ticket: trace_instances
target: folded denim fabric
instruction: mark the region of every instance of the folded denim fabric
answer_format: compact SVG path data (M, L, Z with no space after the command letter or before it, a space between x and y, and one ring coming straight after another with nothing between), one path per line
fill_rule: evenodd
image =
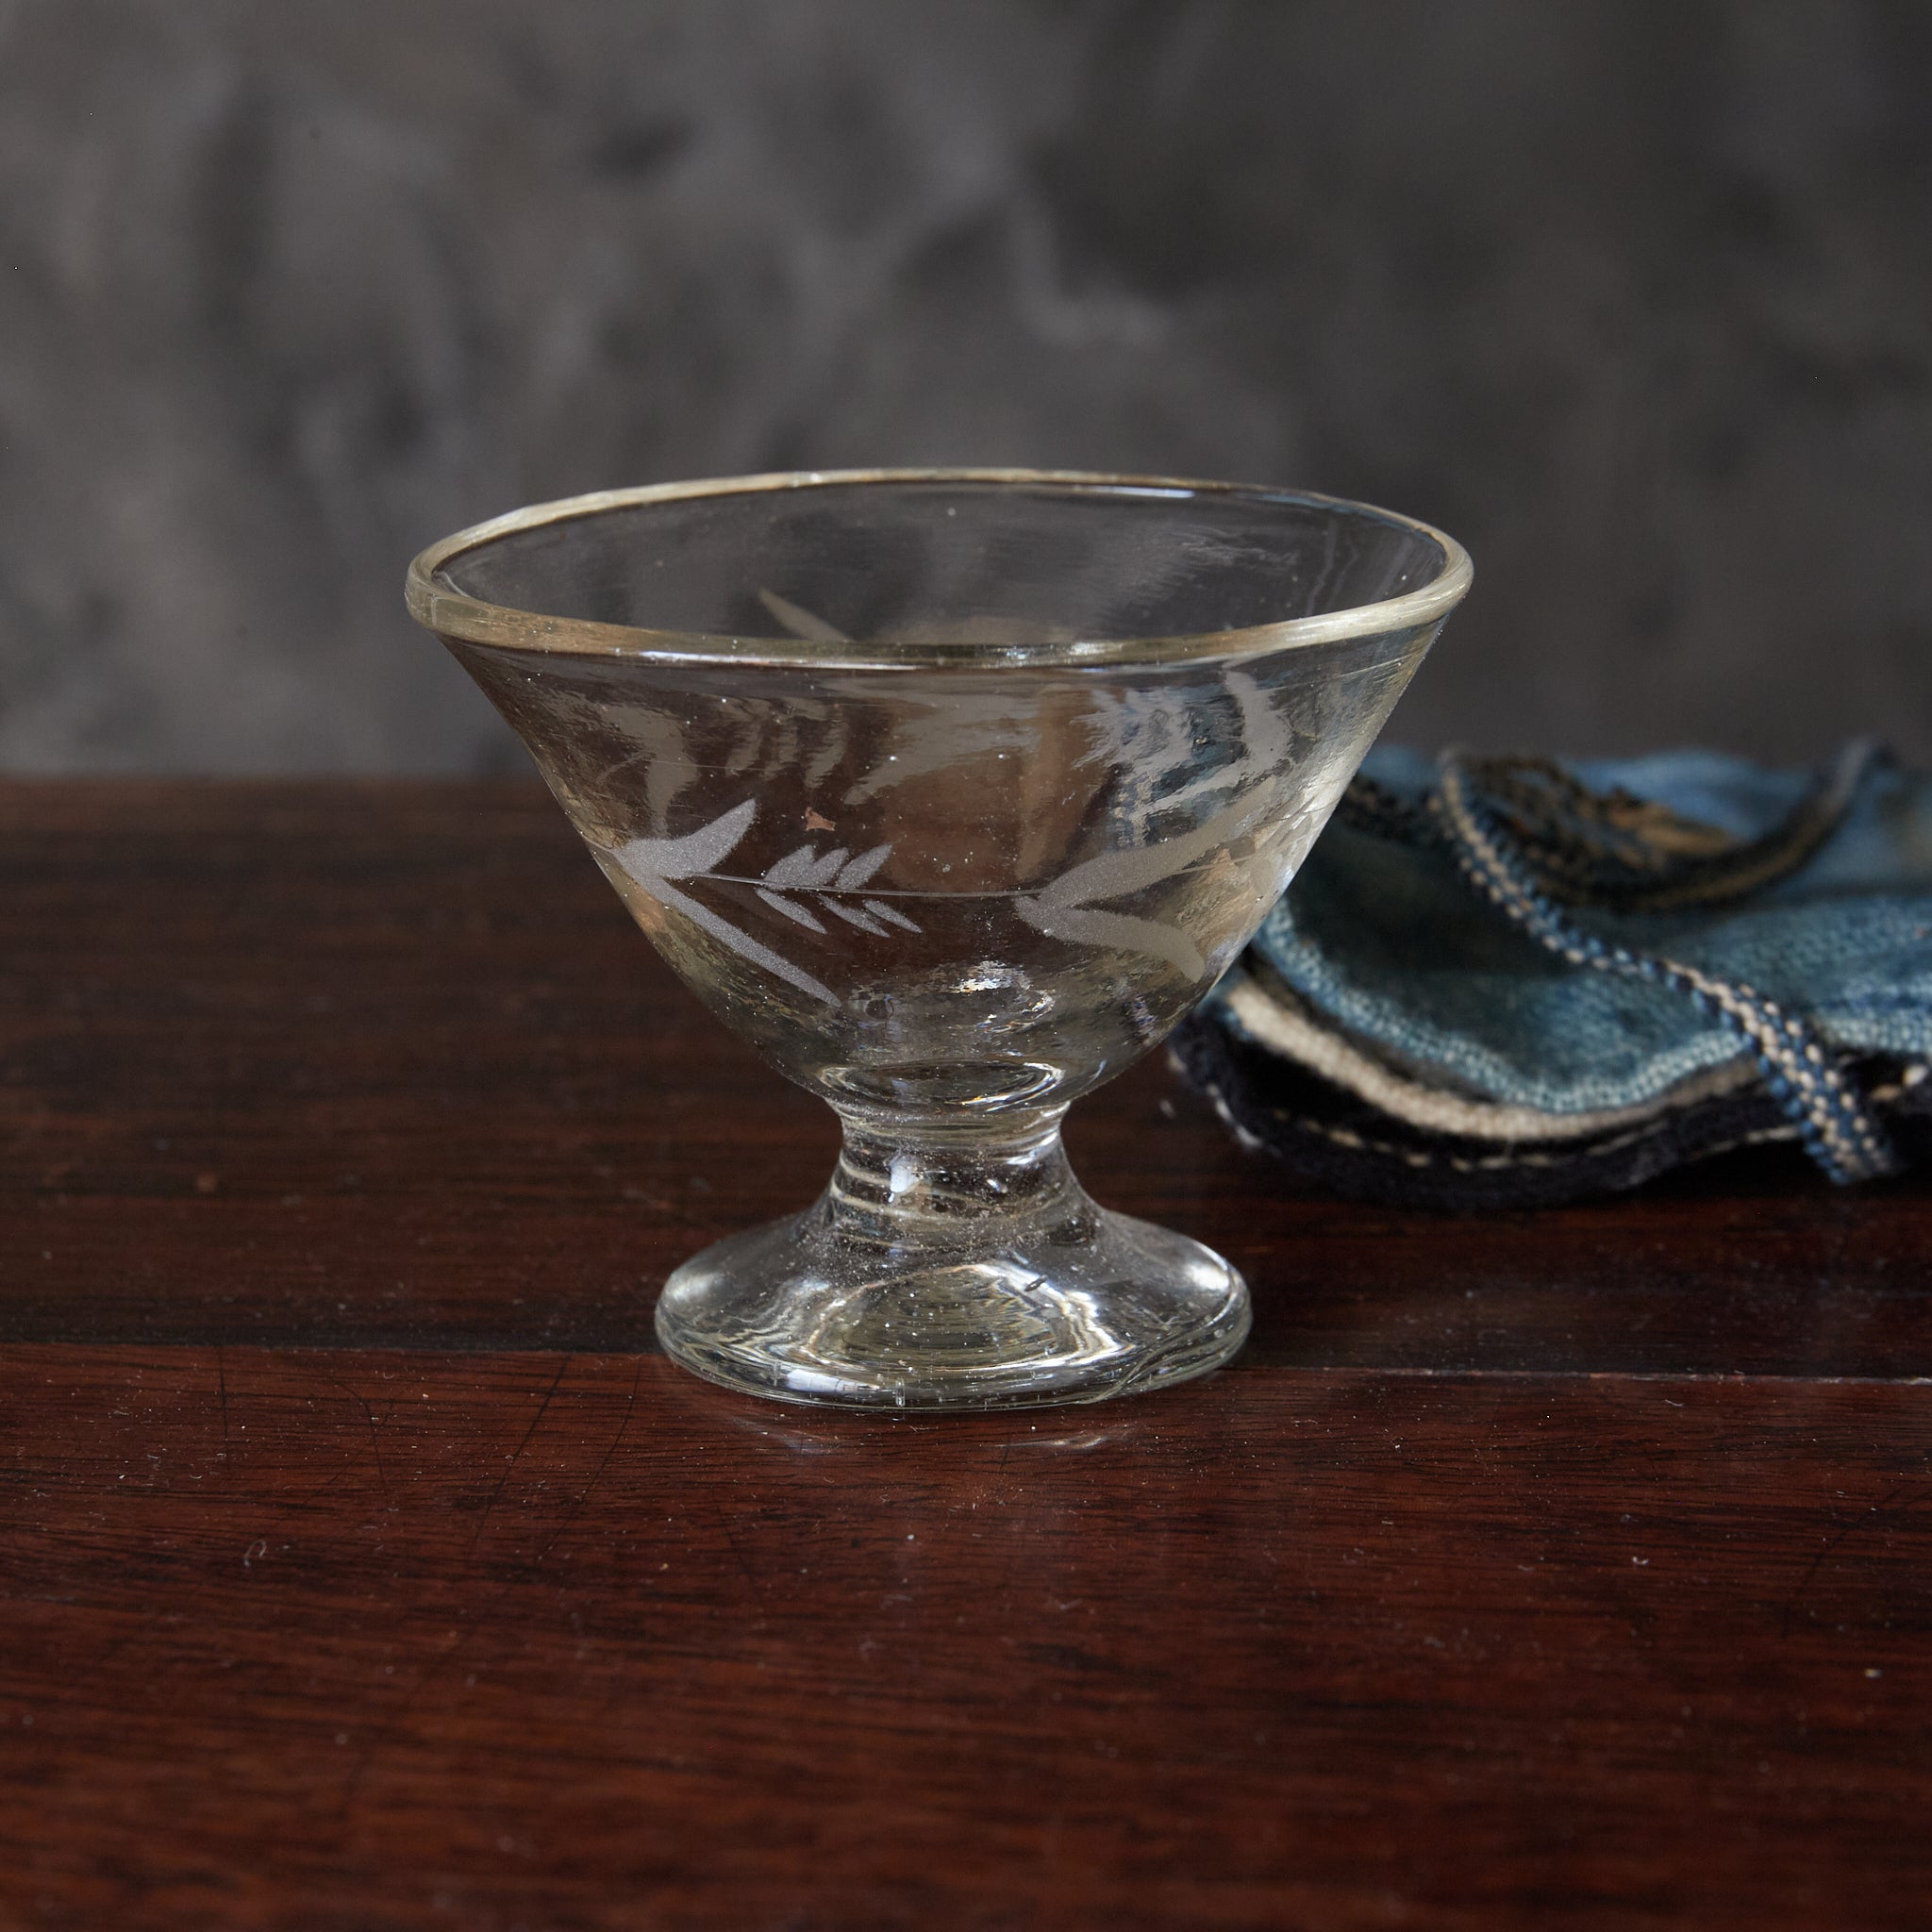
M1299 1172L1356 1196L1445 1206L1533 1205L1634 1185L1673 1166L1739 1145L1797 1140L1836 1180L1873 1179L1923 1154L1932 1134L1932 783L1865 745L1850 747L1823 776L1771 770L1705 751L1571 765L1378 750L1241 963L1175 1039L1174 1058L1244 1141L1269 1149Z

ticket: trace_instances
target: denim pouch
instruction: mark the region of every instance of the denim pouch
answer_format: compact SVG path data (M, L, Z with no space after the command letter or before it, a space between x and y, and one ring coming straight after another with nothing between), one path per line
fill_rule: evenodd
M1763 768L1705 751L1577 764L1377 750L1241 962L1174 1041L1174 1058L1243 1139L1346 1193L1447 1206L1533 1205L1633 1185L1676 1164L1741 1144L1798 1140L1834 1179L1851 1183L1892 1172L1932 1142L1932 784L1863 744L1849 747L1822 776Z

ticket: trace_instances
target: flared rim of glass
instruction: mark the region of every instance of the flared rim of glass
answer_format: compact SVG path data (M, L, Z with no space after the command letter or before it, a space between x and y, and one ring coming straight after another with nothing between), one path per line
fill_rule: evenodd
M406 595L410 615L440 635L468 642L562 656L690 660L831 669L988 669L1007 665L1088 667L1244 657L1425 626L1445 617L1471 587L1474 565L1460 543L1422 521L1349 499L1266 486L1074 471L977 468L911 468L778 473L667 483L600 491L527 507L455 533L423 550L408 566ZM1428 581L1396 597L1273 624L1197 634L1003 643L786 639L658 630L535 612L479 600L459 589L447 573L458 558L508 536L622 509L697 498L875 484L1023 487L1131 497L1215 496L1330 508L1417 532L1441 547L1442 565Z

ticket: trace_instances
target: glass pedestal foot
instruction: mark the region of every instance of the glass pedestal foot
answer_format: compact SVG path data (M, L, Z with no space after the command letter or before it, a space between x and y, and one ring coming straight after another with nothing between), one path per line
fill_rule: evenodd
M1238 1352L1251 1324L1247 1291L1239 1274L1211 1249L1128 1216L1101 1213L1091 1243L1049 1252L1012 1250L956 1262L852 1270L847 1257L814 1240L810 1214L738 1234L697 1256L672 1275L658 1305L657 1332L671 1357L709 1380L761 1395L794 1401L901 1408L970 1409L1093 1401L1181 1380L1218 1367Z
M981 1147L908 1151L902 1142L870 1145L850 1131L838 1174L821 1201L806 1213L733 1236L698 1255L670 1276L657 1307L657 1332L671 1357L708 1380L777 1400L903 1409L970 1409L1090 1402L1171 1383L1218 1368L1239 1350L1251 1325L1247 1288L1231 1265L1202 1244L1153 1224L1095 1208L1068 1172L1056 1128L988 1163Z

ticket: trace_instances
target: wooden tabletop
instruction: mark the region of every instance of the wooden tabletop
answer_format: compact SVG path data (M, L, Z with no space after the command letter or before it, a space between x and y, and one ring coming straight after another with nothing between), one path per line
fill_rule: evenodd
M1920 1180L1837 1193L1791 1157L1723 1164L1614 1204L1465 1221L1307 1198L1237 1146L1157 1058L1074 1113L1068 1142L1093 1192L1214 1243L1254 1287L1256 1339L1235 1369L1183 1389L1085 1409L893 1422L760 1404L694 1383L653 1351L650 1303L667 1270L707 1241L809 1200L832 1160L831 1117L761 1067L672 980L534 786L89 783L0 785L0 1928L574 1928L1926 1926L1932 1911L1932 1199Z

